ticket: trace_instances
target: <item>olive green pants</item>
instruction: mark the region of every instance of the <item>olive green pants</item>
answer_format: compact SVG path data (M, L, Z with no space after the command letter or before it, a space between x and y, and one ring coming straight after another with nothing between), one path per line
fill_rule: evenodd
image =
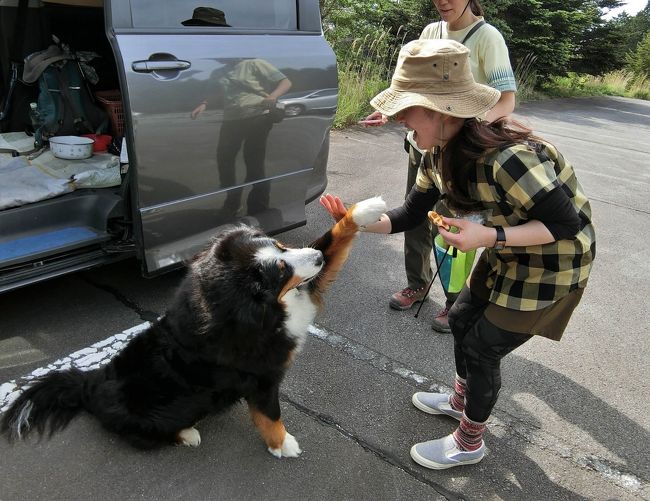
M427 286L433 276L431 265L431 255L434 243L434 239L437 233L437 228L433 227L427 218L421 225L404 233L404 250L405 268L408 286L412 289L418 289ZM416 180L419 165L409 160L407 181L406 196L410 192ZM438 202L433 209L447 217L452 216L444 203ZM447 299L447 307L451 307L458 295L457 293L450 293L444 292Z

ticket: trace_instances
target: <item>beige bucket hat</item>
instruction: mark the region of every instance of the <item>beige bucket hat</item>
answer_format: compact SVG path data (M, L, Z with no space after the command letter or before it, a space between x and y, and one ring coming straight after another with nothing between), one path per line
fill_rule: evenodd
M420 106L452 116L466 118L482 116L496 104L500 97L500 91L491 87L476 83L471 72L469 61L469 49L456 41L445 39L430 39L428 40L415 40L404 45L400 51L390 87L377 95L369 102L373 107L384 115L391 116L409 107Z

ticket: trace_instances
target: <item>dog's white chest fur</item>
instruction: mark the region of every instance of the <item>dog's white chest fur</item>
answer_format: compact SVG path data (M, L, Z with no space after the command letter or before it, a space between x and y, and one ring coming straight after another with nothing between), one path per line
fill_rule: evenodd
M283 296L283 300L287 317L285 321L285 328L288 335L296 341L298 352L302 347L306 339L309 325L312 323L317 313L317 306L312 302L308 292L297 289L292 289Z

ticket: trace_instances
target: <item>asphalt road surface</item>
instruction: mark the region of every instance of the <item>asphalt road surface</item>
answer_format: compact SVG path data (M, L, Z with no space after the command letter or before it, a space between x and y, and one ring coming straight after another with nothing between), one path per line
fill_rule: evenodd
M281 398L284 422L304 450L300 458L277 460L267 453L243 405L198 424L203 443L197 449L170 447L148 452L136 451L102 429L84 414L52 439L11 445L1 440L0 500L257 500L261 499L398 500L453 499L650 499L649 309L647 305L650 245L650 103L614 97L535 102L518 108L518 117L555 144L573 164L591 203L597 231L597 258L587 290L561 342L533 339L503 360L503 387L485 438L489 453L480 464L443 471L430 471L412 462L408 452L413 443L443 436L454 430L454 420L423 414L409 402L414 391L450 387L454 373L452 337L431 331L430 322L444 300L438 284L417 319L412 312L394 312L387 307L389 295L405 286L401 237L361 234L340 278L329 294L304 349L286 377ZM151 280L141 279L137 262L130 261L49 281L0 296L0 406L14 386L44 368L61 368L72 362L87 366L102 362L132 334L132 329L162 314L183 272L174 272ZM378 129L355 128L332 133L328 191L340 195L349 204L380 193L392 207L404 198L406 167L401 128L393 125ZM289 244L307 244L330 226L329 217L315 202L308 207L307 226L280 236Z

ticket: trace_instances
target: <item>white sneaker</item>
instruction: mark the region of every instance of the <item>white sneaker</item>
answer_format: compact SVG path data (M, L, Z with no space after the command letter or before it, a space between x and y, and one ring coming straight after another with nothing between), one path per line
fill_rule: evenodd
M451 395L444 393L439 393L417 392L412 397L412 402L415 407L424 412L437 415L442 414L449 416L460 421L462 417L463 413L452 408L449 402Z
M463 451L459 449L454 439L452 433L446 437L421 443L415 444L410 451L410 455L415 462L425 467L432 469L445 469L457 466L479 463L485 455L485 446L482 440L481 445L476 451Z

